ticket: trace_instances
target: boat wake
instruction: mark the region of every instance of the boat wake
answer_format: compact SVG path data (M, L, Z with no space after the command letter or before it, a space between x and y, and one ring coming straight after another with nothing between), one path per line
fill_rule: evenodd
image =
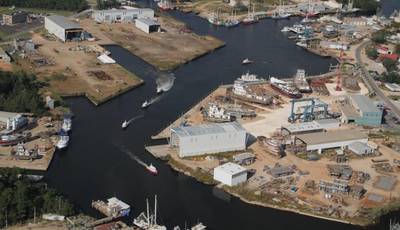
M144 113L142 113L138 115L134 117L133 117L129 120L127 122L128 125L132 122L136 120L144 117Z
M119 147L120 151L121 151L127 155L133 160L137 162L139 164L146 168L150 166L143 161L135 154L132 152L127 148L125 146L119 145Z
M167 74L162 74L156 79L157 89L157 93L159 93L166 92L170 90L174 84L175 77L173 73L169 73Z
M155 97L145 101L142 105L142 108L146 108L150 106L152 104L160 100L162 97L163 96L159 95Z

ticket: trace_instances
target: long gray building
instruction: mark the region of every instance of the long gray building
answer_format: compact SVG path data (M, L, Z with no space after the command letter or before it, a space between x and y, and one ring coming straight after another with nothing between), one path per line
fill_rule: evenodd
M53 16L46 16L45 19L45 27L49 33L54 35L64 42L68 40L81 39L83 31L83 29L78 24L73 22L62 16L59 16L55 15Z
M148 18L153 19L154 17L154 12L152 9L146 8L141 8L143 9L136 8L138 9L116 9L102 10L98 10L93 12L92 17L95 21L101 23L105 22L108 23L121 22L130 23L134 23L134 20L140 18Z
M185 157L224 152L231 151L240 151L246 149L247 135L246 131L238 122L206 124L195 126L184 126L173 128L171 129L170 146L178 149L179 157Z
M341 119L343 123L354 123L358 125L377 126L381 124L382 122L383 111L377 108L377 107L367 96L361 95L350 95L340 104L340 108L342 113L342 117Z

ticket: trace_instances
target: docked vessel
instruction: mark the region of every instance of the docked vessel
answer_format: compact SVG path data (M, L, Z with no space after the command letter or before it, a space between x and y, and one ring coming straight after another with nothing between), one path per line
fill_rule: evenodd
M245 82L264 82L265 80L266 79L262 79L258 78L258 76L254 74L250 74L248 71L246 74L242 74L240 78L240 80L243 80Z
M59 149L63 149L67 147L69 142L69 136L67 134L62 132L59 136L60 139L59 140L56 145L57 148Z
M273 19L286 19L290 17L291 15L291 14L284 12L281 0L280 3L279 7L278 5L278 10L274 12L272 16L270 17Z
M232 14L230 18L225 21L224 25L229 28L237 26L240 24L240 21L237 20L235 15L233 11Z
M211 122L228 122L232 121L232 117L226 112L224 108L221 107L214 103L210 103L208 109L203 114L204 119Z
M282 28L281 31L282 32L289 32L290 30L290 28L286 26Z
M165 226L157 224L157 195L155 195L155 205L153 214L150 214L149 205L148 199L146 199L146 205L147 209L146 212L142 212L138 217L134 218L133 223L135 225L141 229L146 230L165 230L167 229Z
M63 120L62 129L63 130L66 132L69 132L72 128L72 122L71 118L67 117L66 116Z
M236 79L238 80L235 80L232 92L232 96L239 99L246 101L267 105L272 103L272 97L271 95L260 92L253 92L246 83L247 82L241 79Z
M279 92L284 95L291 98L301 98L302 96L302 95L298 89L292 83L280 80L276 78L272 77L271 76L270 81L271 87Z
M312 91L312 90L308 82L307 81L305 71L304 69L298 69L294 78L294 83L297 89L302 93L311 93Z
M242 20L242 24L247 25L253 24L258 22L258 17L256 17L254 10L254 4L253 7L253 11L254 12L250 13L250 5L252 4L249 4L248 11L248 13L246 17Z
M165 11L170 10L172 10L174 8L171 2L167 0L162 0L157 3L157 4L160 9Z
M151 174L156 175L158 174L158 171L156 167L151 164L146 166L146 170L148 170Z
M216 26L222 26L224 25L224 21L220 18L219 10L218 10L212 14L208 19L209 23Z
M2 135L0 138L0 146L9 146L18 144L19 142L23 142L32 135L30 134L32 133L25 133L21 134L5 135Z

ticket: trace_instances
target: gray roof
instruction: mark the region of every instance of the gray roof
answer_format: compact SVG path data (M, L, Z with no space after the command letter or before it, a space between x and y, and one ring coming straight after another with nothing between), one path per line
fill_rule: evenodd
M249 152L245 152L245 153L238 154L234 156L233 157L234 161L241 161L253 158L255 158L255 155Z
M153 9L147 8L138 8L134 9L115 9L97 10L93 11L94 14L106 14L123 13L136 13L140 12L153 11Z
M337 131L325 132L313 133L297 135L296 137L301 140L305 142L308 145L312 145L330 143L346 141L365 139L369 138L368 137L367 135L359 131L355 130L339 130Z
M372 149L368 144L360 142L355 142L351 143L348 147L353 151L356 151L357 153L361 153L365 151L366 150L371 151L369 150L373 150Z
M350 96L352 100L362 112L380 112L380 111L376 106L367 96L361 95L350 95Z
M160 25L157 21L149 18L137 18L139 19L135 19L149 26L156 25Z
M289 124L281 127L287 130L292 133L297 132L303 132L317 130L323 130L323 129L317 122L311 121L312 122L295 123Z
M239 165L234 163L229 162L222 165L218 166L213 170L219 170L223 171L228 174L233 176L239 174L246 172L247 172L247 169Z
M63 16L54 15L52 16L47 16L46 18L50 20L59 26L65 29L81 29L81 26L78 24L71 21L67 18Z
M374 185L374 187L384 190L389 191L393 189L395 184L396 184L397 180L395 177L387 176L382 176L380 177L379 177L377 182Z
M239 123L235 122L231 122L227 123L211 124L206 124L195 126L183 126L172 128L171 131L172 132L181 137L186 136L196 136L212 134L217 134L231 132L241 132L246 131Z
M330 119L325 119L315 120L315 122L321 125L322 124L333 124L340 123L340 121L336 119L332 119L334 118Z

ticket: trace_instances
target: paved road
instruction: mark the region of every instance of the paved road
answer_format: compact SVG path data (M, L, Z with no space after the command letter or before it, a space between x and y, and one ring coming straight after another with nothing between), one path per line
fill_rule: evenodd
M361 59L361 53L364 48L371 42L369 41L364 41L360 46L356 48L355 53L356 51L355 55L357 63L361 70L362 74L361 73L362 78L370 92L371 93L375 93L377 97L379 97L396 117L400 120L400 109L393 104L390 100L381 90L375 82L371 75L370 74L365 67L365 66Z

